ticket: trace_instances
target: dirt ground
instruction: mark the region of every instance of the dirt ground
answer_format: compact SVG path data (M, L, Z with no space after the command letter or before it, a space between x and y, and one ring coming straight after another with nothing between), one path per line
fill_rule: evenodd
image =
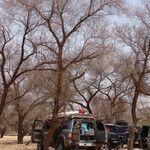
M36 144L29 143L27 146L26 143L30 140L30 136L25 136L24 139L24 144L17 144L17 137L15 136L4 136L4 138L0 139L0 150L36 150ZM49 150L53 150L55 149L49 148ZM125 150L127 149L123 149L121 150ZM138 150L140 149L136 149L134 150Z
M25 136L24 139L24 144L17 144L17 136L4 136L4 138L0 139L0 150L37 150L36 147L37 147L36 144L29 143L27 146L26 143L32 138L29 136ZM49 148L49 150L53 150L55 149Z
M24 139L24 144L17 144L17 137L15 136L4 136L4 138L0 139L0 150L36 150L36 144L31 144L31 143L28 145L25 144L30 140L30 138L29 136L26 136Z

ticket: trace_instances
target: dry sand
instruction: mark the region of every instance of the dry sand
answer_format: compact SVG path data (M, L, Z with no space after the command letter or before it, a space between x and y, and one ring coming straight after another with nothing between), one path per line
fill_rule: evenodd
M4 138L0 139L0 150L36 150L36 144L33 144L29 143L29 145L26 145L26 144L30 139L30 137L28 136L24 137L24 144L17 144L17 137L15 136L4 136Z

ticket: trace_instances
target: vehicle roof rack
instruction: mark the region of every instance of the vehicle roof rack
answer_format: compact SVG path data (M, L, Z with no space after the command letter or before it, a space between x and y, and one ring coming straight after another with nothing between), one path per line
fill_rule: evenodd
M59 119L64 118L82 118L95 119L95 116L91 114L87 113L79 113L79 111L70 111L68 112L62 112L58 114L58 117ZM52 118L52 115L49 117Z

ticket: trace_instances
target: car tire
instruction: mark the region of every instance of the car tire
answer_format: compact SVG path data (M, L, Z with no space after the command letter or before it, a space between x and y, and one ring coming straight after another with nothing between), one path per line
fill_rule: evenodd
M112 150L109 144L103 144L99 150Z
M37 150L44 150L44 144L42 143L38 143L37 146Z

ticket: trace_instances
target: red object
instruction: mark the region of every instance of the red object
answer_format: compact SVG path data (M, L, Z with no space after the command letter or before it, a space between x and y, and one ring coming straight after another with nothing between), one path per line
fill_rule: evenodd
M85 114L85 110L82 108L79 109L79 114Z

